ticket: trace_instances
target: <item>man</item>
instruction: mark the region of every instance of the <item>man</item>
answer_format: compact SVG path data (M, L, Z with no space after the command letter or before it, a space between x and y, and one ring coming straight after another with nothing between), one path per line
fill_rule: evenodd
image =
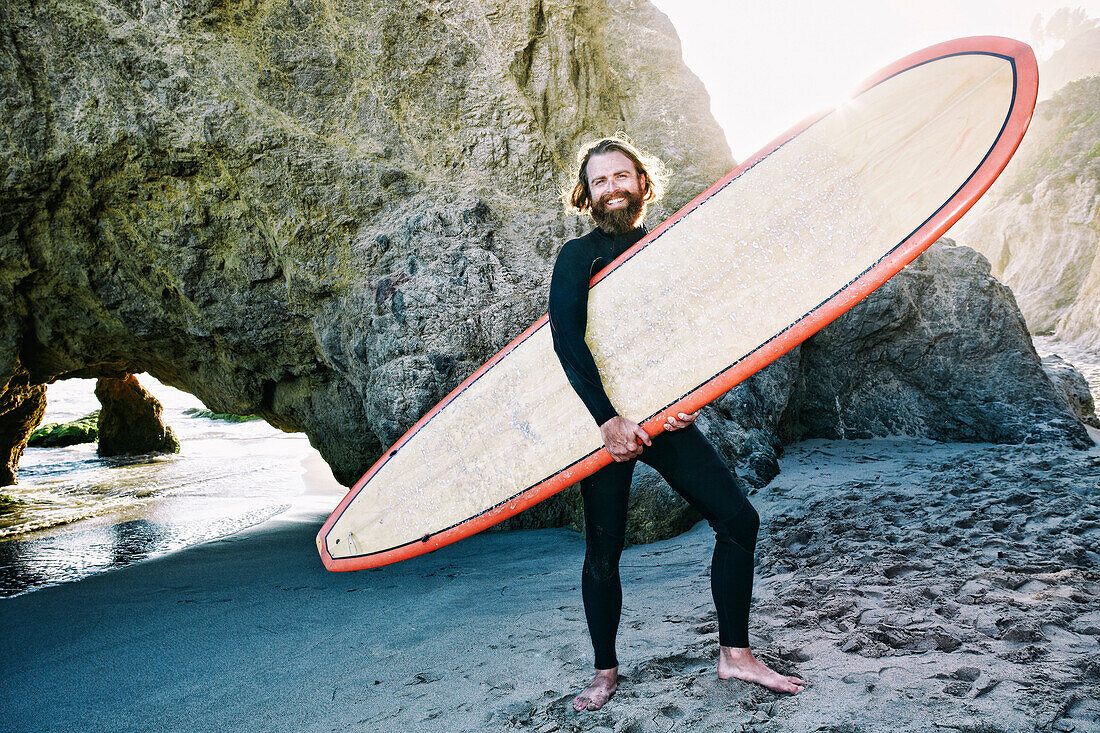
M624 542L629 487L635 462L639 458L658 471L716 530L716 544L712 562L712 591L717 610L720 647L718 674L721 679L738 678L790 693L802 691L804 682L797 677L780 675L754 658L748 645L748 613L751 597L753 558L759 517L739 488L737 480L693 422L699 413L670 416L662 434L651 438L639 425L618 414L605 393L596 364L585 341L588 290L591 277L647 234L642 224L648 203L661 196L660 162L646 158L625 140L609 137L581 151L577 182L569 198L570 207L591 214L597 227L585 236L567 242L558 255L550 285L549 314L555 350L570 382L593 417L615 462L580 482L586 521L586 554L582 574L582 597L595 655L596 678L574 700L575 710L598 710L616 692L618 660L614 647L623 598L617 569Z

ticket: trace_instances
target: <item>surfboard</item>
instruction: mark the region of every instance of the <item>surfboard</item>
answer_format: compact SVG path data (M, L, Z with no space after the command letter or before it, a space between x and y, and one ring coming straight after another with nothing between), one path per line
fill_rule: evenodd
M1030 121L1039 82L1035 58L1028 45L1002 37L973 37L946 42L907 56L866 80L846 102L807 118L727 174L596 275L590 285L587 338L609 397L618 411L655 437L669 414L696 411L790 350L856 304L924 251L985 192L1013 155ZM340 571L375 567L414 557L474 534L535 504L612 462L596 425L570 386L554 352L545 315L459 385L392 446L350 490L317 534L317 548L327 569Z

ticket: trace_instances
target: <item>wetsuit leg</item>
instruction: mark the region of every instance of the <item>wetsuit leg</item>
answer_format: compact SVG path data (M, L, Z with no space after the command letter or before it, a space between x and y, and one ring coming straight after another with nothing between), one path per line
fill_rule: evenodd
M729 469L697 427L693 426L654 437L652 445L644 450L640 459L658 471L672 487L703 515L717 534L711 569L712 592L717 611L720 644L724 646L748 647L748 620L753 578L753 560L760 517L745 496L733 471Z
M621 463L613 463L581 481L581 491L584 503L586 543L586 552L582 575L582 594L586 617L595 654L595 668L608 669L618 666L615 643L621 612L622 594L619 573L619 560L625 543L625 529L631 477L635 464L635 460Z

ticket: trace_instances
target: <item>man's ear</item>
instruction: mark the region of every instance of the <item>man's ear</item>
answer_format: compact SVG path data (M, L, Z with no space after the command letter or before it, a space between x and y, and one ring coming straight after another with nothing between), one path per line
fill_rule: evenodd
M642 183L642 190L643 200L648 200L651 196L651 189L650 180L648 174L643 171L639 171L639 176Z

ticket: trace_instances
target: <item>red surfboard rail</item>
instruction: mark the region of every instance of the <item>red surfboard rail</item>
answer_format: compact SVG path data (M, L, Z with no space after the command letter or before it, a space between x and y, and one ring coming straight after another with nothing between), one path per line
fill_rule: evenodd
M981 36L958 39L938 44L906 56L864 81L851 96L855 97L895 75L937 59L964 54L998 55L1013 63L1016 85L1011 108L1001 133L988 154L962 187L918 228L860 276L777 335L705 383L640 423L652 437L660 433L668 416L700 409L784 354L836 319L906 266L948 230L990 187L1015 153L1030 121L1038 91L1038 71L1032 48L1021 42L1005 37ZM381 552L333 559L324 539L343 511L384 464L443 408L520 344L548 323L546 314L472 374L406 432L347 493L317 534L317 548L327 570L346 571L378 567L414 557L470 536L533 506L612 462L609 452L604 447L486 511L438 532ZM599 273L589 283L595 285L735 179L835 110L830 108L812 115L788 130L692 200Z

